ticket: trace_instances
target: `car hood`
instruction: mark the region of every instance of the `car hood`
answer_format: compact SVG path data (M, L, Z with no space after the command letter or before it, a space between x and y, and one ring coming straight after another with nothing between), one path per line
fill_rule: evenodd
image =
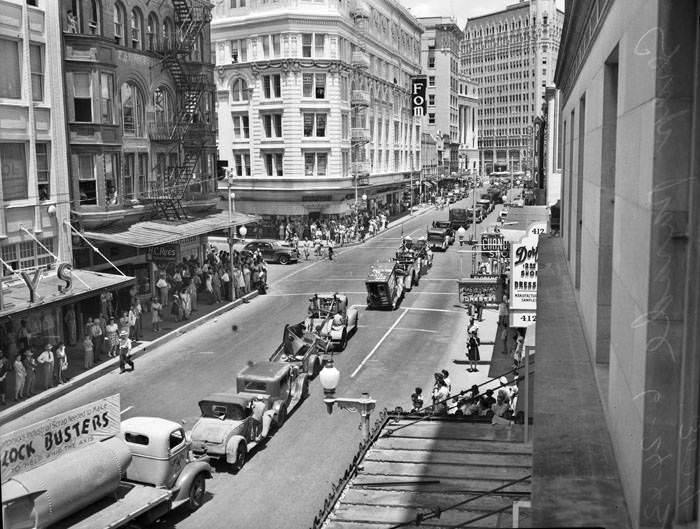
M243 428L243 421L226 420L222 420L214 418L201 418L194 426L191 432L191 438L194 443L199 442L222 443L226 440L229 435L239 433Z

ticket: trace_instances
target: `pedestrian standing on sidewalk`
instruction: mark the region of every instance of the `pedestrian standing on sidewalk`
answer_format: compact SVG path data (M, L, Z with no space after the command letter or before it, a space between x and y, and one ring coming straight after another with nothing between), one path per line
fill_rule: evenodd
M121 318L119 320L119 332L126 331L127 333L131 333L129 322L129 315L128 311L124 311Z
M334 243L332 239L328 241L328 257L329 261L332 261L333 259L334 251L334 247L333 249Z
M161 313L162 307L161 303L159 302L159 298L155 297L151 305L152 323L152 328L153 332L160 332Z
M159 297L164 307L168 307L168 293L169 289L168 284L166 279L166 275L164 271L160 271L160 276L157 282L156 281L156 286L159 290Z
M48 342L44 349L37 359L38 364L41 368L43 386L45 390L53 387L52 377L54 366L54 355L52 351L52 345Z
M475 331L468 334L467 345L467 358L468 358L470 367L466 370L469 372L478 372L477 363L480 359L479 346L479 339Z
M15 383L14 398L14 402L25 397L23 391L26 378L26 370L22 362L21 358L21 354L16 354L14 361Z
M447 415L447 400L449 396L449 392L446 385L443 377L441 373L435 373L435 383L432 394L433 408L433 413L436 415Z
M103 347L103 333L97 318L95 318L90 327L90 333L92 338L93 344L93 351L98 357L102 355Z
M115 357L118 353L117 347L118 347L119 340L118 336L119 332L119 327L116 322L114 317L111 317L109 323L106 327L107 344L108 350L108 355L110 358ZM97 360L102 360L99 356Z
M65 350L65 346L62 342L57 345L55 355L55 361L57 366L56 370L57 380L57 384L64 384L68 380L67 376L68 364L68 360L67 355Z
M84 357L84 369L89 369L94 366L94 349L92 341L89 336L85 336L83 343Z
M124 373L126 370L126 365L130 366L129 372L134 370L134 363L131 357L131 353L132 345L127 332L122 330L119 337L119 342L118 349L119 347L120 369L120 373Z
M424 401L422 393L422 388L416 387L414 391L411 396L412 406L411 413L417 413L422 410Z
M136 326L137 316L135 307L133 303L127 315L129 328L129 337L134 340L138 339Z
M37 364L35 360L31 350L27 349L24 353L24 358L23 360L26 372L26 378L25 382L24 393L25 397L29 397L34 395L35 391L34 387L36 375L36 368Z
M6 383L9 371L9 362L5 355L4 351L0 351L0 405L6 405L6 400L5 396L7 383Z

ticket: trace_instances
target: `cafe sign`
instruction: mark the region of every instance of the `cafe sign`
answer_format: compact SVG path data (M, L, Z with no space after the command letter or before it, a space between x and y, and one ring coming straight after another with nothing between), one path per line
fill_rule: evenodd
M7 434L0 436L0 474L4 483L14 476L32 469L55 459L64 453L120 433L120 396L116 394L91 403Z

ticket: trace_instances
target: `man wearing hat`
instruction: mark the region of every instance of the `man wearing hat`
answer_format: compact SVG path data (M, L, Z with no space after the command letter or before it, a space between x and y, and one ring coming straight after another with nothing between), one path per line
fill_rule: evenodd
M134 371L134 363L131 359L131 341L128 334L130 334L126 330L122 330L119 335L119 341L118 345L120 364L120 373L124 373L126 371L125 364L127 364L131 367L130 371Z

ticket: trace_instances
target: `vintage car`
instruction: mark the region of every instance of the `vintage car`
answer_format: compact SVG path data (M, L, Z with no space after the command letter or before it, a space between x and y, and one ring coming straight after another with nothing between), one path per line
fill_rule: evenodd
M421 267L420 272L421 276L425 275L432 266L433 260L433 255L428 243L426 237L420 237L415 243L413 248L415 252L420 259L421 263Z
M240 469L245 463L247 454L269 435L271 427L281 428L288 415L308 394L308 375L289 363L283 362L261 362L250 364L239 373L236 380L236 390L227 392L212 394L199 402L201 416L189 434L192 445L192 450L195 455L206 455L212 458L223 460L233 468ZM265 406L261 421L256 421L253 414L255 406Z
M331 346L330 341L309 329L305 320L297 324L287 324L284 329L282 342L268 360L272 362L286 362L295 365L299 370L308 374L309 378L314 378L321 370L324 358Z
M370 268L365 284L367 292L367 309L388 308L392 310L396 309L402 299L404 292L404 285L405 277L403 271L398 268L396 262L384 262L374 264Z
M327 340L336 350L343 351L347 345L348 337L357 330L359 316L356 307L348 307L348 299L346 295L325 293L323 294L315 294L309 301L308 315L305 321L306 329L319 335L322 339Z
M447 230L444 228L429 227L427 230L427 238L428 244L431 250L439 250L444 252L448 249L449 245L449 238L447 234Z
M400 249L395 254L394 259L397 265L397 269L403 272L404 280L404 291L410 291L414 285L418 285L420 280L421 272L421 260L413 249Z
M299 256L298 252L295 248L285 241L269 239L259 239L248 243L243 248L243 250L252 252L259 251L262 256L264 261L277 263L285 265L291 262L295 262L299 260Z
M455 233L449 221L433 221L432 226L434 228L441 228L446 230L446 234L448 238L448 244L451 245L455 242Z

